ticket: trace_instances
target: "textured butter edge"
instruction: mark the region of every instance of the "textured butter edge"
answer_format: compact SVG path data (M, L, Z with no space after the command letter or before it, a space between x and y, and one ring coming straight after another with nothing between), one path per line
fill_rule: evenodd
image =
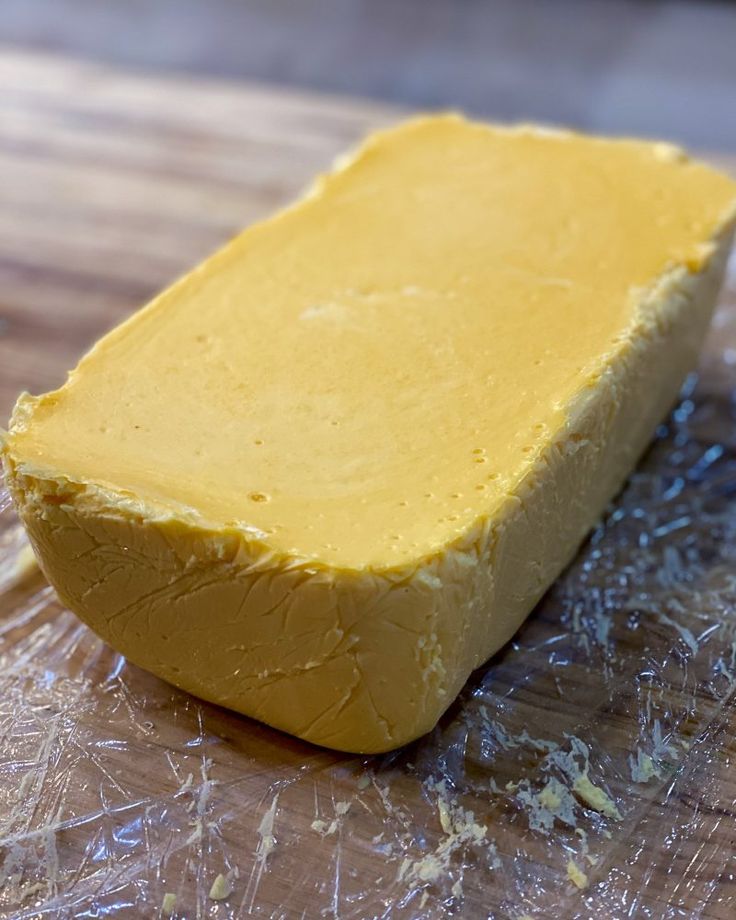
M630 296L636 297L636 306L627 324L617 336L614 345L583 368L583 373L596 380L610 368L615 366L638 332L655 332L678 307L683 293L694 287L711 266L714 259L720 256L726 260L733 246L736 229L736 197L733 202L725 208L709 238L697 244L697 263L694 267L681 263L671 263L645 287L631 289ZM574 427L576 421L594 395L584 388L569 400L564 410L566 417L565 429Z

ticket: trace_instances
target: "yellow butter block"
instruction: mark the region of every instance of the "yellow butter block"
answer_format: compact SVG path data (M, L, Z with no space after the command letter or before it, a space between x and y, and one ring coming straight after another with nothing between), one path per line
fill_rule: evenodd
M56 392L19 398L2 452L9 485L42 567L65 604L130 660L191 692L323 745L364 753L391 749L430 730L475 668L508 640L567 562L622 483L695 362L716 296L736 214L736 184L667 145L599 139L530 127L500 128L442 116L416 119L374 136L292 207L246 231L99 342Z

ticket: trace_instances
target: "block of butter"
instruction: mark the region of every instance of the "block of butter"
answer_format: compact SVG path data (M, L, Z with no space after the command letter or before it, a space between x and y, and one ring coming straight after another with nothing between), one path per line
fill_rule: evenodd
M736 214L736 184L669 145L595 138L531 127L497 128L450 115L419 118L372 136L293 206L247 230L96 344L58 391L19 399L2 447L6 479L43 570L65 604L127 658L181 688L319 744L355 752L376 752L402 745L432 728L474 670L508 640L573 554L641 454L696 360L720 282Z

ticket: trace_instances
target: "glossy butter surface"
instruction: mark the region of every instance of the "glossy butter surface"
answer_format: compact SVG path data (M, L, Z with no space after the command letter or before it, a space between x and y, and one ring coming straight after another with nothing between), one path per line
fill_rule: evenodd
M58 392L20 401L3 451L18 505L48 575L71 608L128 656L181 686L320 743L360 750L390 748L431 727L473 668L506 640L559 571L639 455L694 359L713 303L736 197L735 183L665 145L596 139L529 128L499 129L447 116L416 120L371 138L347 164L318 181L302 202L245 232L95 346Z

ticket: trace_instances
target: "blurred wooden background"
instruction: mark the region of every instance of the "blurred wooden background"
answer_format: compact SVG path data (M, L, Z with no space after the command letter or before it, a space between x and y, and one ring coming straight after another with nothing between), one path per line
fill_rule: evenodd
M251 79L397 102L412 107L460 107L474 113L505 119L541 119L594 130L661 135L703 149L736 151L736 3L707 0L237 0L0 0L0 43L82 55L147 71L165 69Z

